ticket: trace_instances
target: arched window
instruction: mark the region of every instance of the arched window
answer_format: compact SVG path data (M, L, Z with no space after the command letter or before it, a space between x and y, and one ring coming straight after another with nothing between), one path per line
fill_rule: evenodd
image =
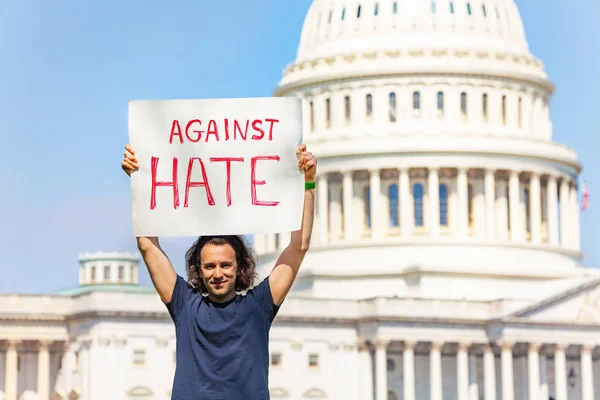
M525 187L522 190L522 192L523 204L525 208L526 226L526 230L529 234L531 231L531 216L529 203L530 201L530 192L529 188Z
M398 2L396 1L394 1L393 6L393 14L397 14L398 8Z
M482 5L482 10L484 17L487 17L487 12L485 4Z
M345 119L346 123L349 123L351 118L351 111L350 102L350 98L349 96L345 96L344 100L345 106Z
M468 15L472 15L472 13L471 4L469 3L467 3L467 9Z
M465 117L467 114L467 94L464 92L462 92L460 102L461 100L461 111L463 116Z
M424 197L424 188L422 184L418 183L413 186L413 190L414 212L414 227L423 227L424 225L423 205Z
M343 8L342 11L341 16L341 20L343 21L345 17L345 8Z
M451 14L454 14L454 4L451 0L450 2L450 10Z
M445 184L439 184L439 202L440 226L444 227L448 227L448 186Z
M396 94L393 92L389 94L389 121L391 122L395 122L396 120L397 109L396 108Z
M371 208L370 189L370 185L366 185L363 189L364 207L364 217L365 215L364 223L367 228L371 228Z
M329 98L327 98L326 101L326 127L329 128L330 128L331 124L331 102Z
M398 198L399 200L398 185L396 184L392 184L388 186L389 211L389 221L390 227L399 227L399 222L398 205L399 205Z
M374 9L374 15L377 16L378 16L379 7L379 3L376 3Z
M483 94L482 103L482 112L484 120L484 122L488 123L488 94L486 93Z
M440 113L443 113L444 111L444 93L440 91L440 92L437 93L437 108Z
M420 110L420 93L417 91L416 90L413 94L413 109L416 110Z
M357 12L357 18L360 18L361 14L361 5L358 5Z
M93 283L96 279L96 268L97 267L93 266L91 268L91 280Z
M503 123L505 126L507 122L507 118L506 99L506 95L503 95L502 98L502 117Z
M471 230L474 226L474 193L473 186L470 182L468 185L468 195L467 193L468 201L468 225Z
M372 96L371 94L367 94L366 97L366 116L368 121L370 121L372 119L373 107Z
M434 15L436 12L436 4L435 0L431 2L431 11Z

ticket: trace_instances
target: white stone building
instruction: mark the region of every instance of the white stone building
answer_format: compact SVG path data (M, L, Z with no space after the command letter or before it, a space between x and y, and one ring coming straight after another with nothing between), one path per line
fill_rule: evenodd
M320 160L317 188L318 210L311 249L293 290L278 315L271 333L271 399L385 400L389 399L478 400L600 399L600 273L581 267L577 181L581 169L574 150L553 142L549 103L554 89L540 62L530 53L519 13L514 0L314 0L306 18L296 60L286 68L275 95L303 97L305 105L305 141ZM137 259L135 255L98 253L81 256L80 288L54 295L0 294L0 399L168 399L174 370L175 330L155 291L137 286ZM255 236L262 278L267 275L289 234Z

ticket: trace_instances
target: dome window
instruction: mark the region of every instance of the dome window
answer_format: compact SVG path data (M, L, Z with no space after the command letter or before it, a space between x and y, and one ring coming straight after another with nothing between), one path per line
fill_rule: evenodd
M416 90L413 94L413 110L420 110L420 93L417 91Z
M395 122L396 120L396 94L393 92L389 94L389 121L391 122Z
M502 120L504 125L506 125L507 121L506 104L506 95L503 95L502 98Z
M345 17L345 8L343 8L342 11L341 16L341 20L343 21Z
M374 11L374 15L377 16L378 16L379 10L379 3L375 3Z
M360 18L361 14L361 5L358 5L357 12L357 18Z
M309 104L310 109L309 110L310 126L310 130L313 131L314 129L314 104L312 100Z
M329 128L331 127L331 102L329 98L327 98L326 101L326 127Z
M413 186L414 216L414 227L423 227L424 225L423 205L424 191L424 186L420 183L418 183Z
M364 207L364 216L365 218L364 223L366 228L371 228L371 214L370 189L370 185L365 185L363 189Z
M368 121L370 121L372 120L373 108L372 96L371 94L367 94L366 99L366 116Z
M436 3L437 2L433 1L431 3L431 11L434 15L436 12Z
M398 5L397 1L394 1L393 6L393 14L397 14L398 9Z
M486 93L487 94L483 94L482 103L482 112L484 119L484 120L487 124L488 120L488 94Z
M467 9L468 15L472 15L472 13L471 4L469 3L467 3Z
M350 98L349 96L345 96L344 100L345 106L345 119L346 123L349 123L350 121L351 115Z
M440 222L440 226L447 227L449 226L448 221L448 187L445 183L439 185L439 208Z
M443 113L444 111L444 93L440 91L437 95L437 106L438 112Z
M465 116L467 115L467 95L464 91L462 94L461 92L461 101L460 99L461 109L462 115Z
M389 223L390 227L394 228L399 227L399 223L398 202L399 198L398 185L396 184L392 184L388 186L389 213Z
M485 4L483 4L482 7L483 16L486 17L487 17L487 12Z
M454 4L451 0L450 2L450 10L451 14L454 14Z

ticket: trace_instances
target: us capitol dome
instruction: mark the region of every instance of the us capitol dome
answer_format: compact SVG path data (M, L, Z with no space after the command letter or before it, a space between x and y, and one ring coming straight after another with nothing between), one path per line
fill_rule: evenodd
M600 331L600 295L598 271L581 267L578 180L581 167L575 150L554 141L549 106L554 87L541 62L530 52L518 8L513 0L314 0L308 10L295 60L286 66L274 95L300 97L303 102L304 141L319 158L316 215L311 246L294 285L271 330L271 382L273 398L320 398L369 400L412 399L591 399L600 395L598 338ZM282 249L290 242L288 233L254 235L254 243L259 254L261 278L268 275Z

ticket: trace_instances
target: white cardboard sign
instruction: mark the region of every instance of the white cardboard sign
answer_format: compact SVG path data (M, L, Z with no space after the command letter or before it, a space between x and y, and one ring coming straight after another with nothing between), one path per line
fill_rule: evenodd
M194 236L216 234L243 234L288 232L300 229L304 196L304 178L297 165L296 147L302 142L302 104L299 98L244 98L236 99L129 101L129 140L139 161L139 170L131 174L133 230L134 236Z

